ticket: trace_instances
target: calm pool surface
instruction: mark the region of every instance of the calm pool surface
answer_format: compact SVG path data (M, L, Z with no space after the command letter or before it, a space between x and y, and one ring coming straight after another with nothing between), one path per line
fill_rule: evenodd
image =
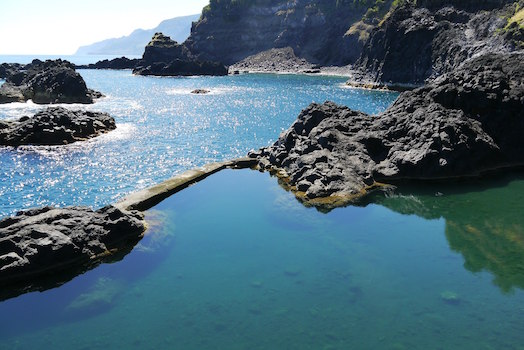
M431 193L417 188L401 189L401 195L375 198L377 204L340 208L324 214L298 203L292 194L279 187L275 178L250 170L225 170L173 196L146 213L151 228L141 243L120 262L101 266L56 289L28 294L0 303L0 348L5 349L521 349L524 344L524 259L524 176L432 188Z

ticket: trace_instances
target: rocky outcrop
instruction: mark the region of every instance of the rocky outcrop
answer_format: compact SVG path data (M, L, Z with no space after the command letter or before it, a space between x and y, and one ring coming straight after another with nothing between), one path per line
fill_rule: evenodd
M391 11L382 24L373 30L355 66L357 73L354 80L350 84L373 86L385 86L393 88L420 86L429 78L434 78L458 67L469 58L491 52L509 52L517 48L504 29L507 24L507 14L514 10L514 0L474 1L450 1L422 1L398 7Z
M179 44L161 33L156 33L152 40L146 47L142 58L133 71L134 74L143 75L168 76L216 75L227 75L228 72L226 67L218 61L212 61L196 59L185 45Z
M229 67L229 73L240 72L264 72L272 73L276 71L278 72L295 73L302 73L319 72L319 67L308 62L302 58L298 58L291 47L285 47L287 48L272 49L250 56L235 64Z
M63 145L92 138L101 134L116 129L115 120L106 113L92 112L79 110L73 111L60 107L55 107L43 110L37 113L32 117L23 117L16 121L0 121L0 145L9 146L32 145Z
M74 67L69 61L57 60L48 60L44 62L35 59L31 64L23 66L10 65L6 75L6 81L0 88L0 103L17 102L23 102L31 99L35 103L40 104L63 103L81 103L86 104L93 103L93 99L101 97L101 93L88 89L84 80L74 69Z
M81 207L55 208L47 207L20 212L15 216L0 220L0 282L2 286L0 300L12 297L31 291L40 291L61 285L75 276L88 270L103 262L109 262L119 260L130 251L143 235L145 228L142 215L137 212L124 212L112 206L109 206L96 211Z
M75 65L76 69L112 69L116 70L129 69L134 69L140 61L139 59L130 59L125 57L121 57L110 60L107 59L99 61L93 64L83 65Z
M304 201L321 206L335 205L360 197L381 184L413 179L420 180L475 176L497 169L524 166L524 139L520 136L524 131L524 58L522 54L489 54L471 60L456 70L440 77L425 87L401 94L395 103L383 113L377 116L372 116L328 102L322 105L313 104L303 111L290 129L283 133L275 144L249 155L259 159L259 166L264 169L280 169L280 175L288 180L290 185Z

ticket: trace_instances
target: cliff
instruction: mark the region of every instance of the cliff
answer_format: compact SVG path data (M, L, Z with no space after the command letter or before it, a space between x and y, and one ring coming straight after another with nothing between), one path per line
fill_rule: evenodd
M389 8L394 0L327 0L323 1L313 0L213 0L204 10L199 21L194 23L189 37L185 44L194 54L203 59L223 62L228 65L238 62L247 57L274 48L291 47L297 56L316 64L345 64L352 63L359 57L365 37L359 30L348 31L354 23L364 20L364 25L371 25L378 14Z
M521 48L524 31L515 20L511 20L520 6L515 1L497 0L476 1L464 0L431 1L423 0L409 3L393 9L371 33L355 66L359 73L356 78L359 83L366 82L371 85L401 86L406 85L422 85L426 79L436 77L453 70L472 57L491 52L510 52Z

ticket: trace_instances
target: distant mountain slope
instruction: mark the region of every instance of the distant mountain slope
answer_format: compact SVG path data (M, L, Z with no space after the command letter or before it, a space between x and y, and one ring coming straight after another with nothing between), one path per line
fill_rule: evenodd
M169 36L174 40L180 43L186 40L190 33L192 22L197 21L201 15L198 14L180 17L177 17L163 21L155 28L147 30L141 29L134 30L129 36L104 40L90 45L80 47L75 54L77 55L142 55L144 48L148 43L156 32L161 32Z

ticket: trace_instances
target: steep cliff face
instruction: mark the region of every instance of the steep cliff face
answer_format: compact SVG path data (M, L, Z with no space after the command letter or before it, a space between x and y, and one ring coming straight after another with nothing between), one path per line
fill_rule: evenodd
M205 8L199 21L193 24L191 35L185 43L190 50L201 58L233 64L251 55L274 48L292 47L296 55L313 63L324 64L347 64L355 61L360 54L363 42L358 40L359 33L348 33L349 28L366 14L372 4L380 3L380 8L389 6L393 0L380 1L370 0L214 0Z
M426 79L435 77L455 69L468 59L479 54L494 52L509 52L518 48L518 30L511 34L507 29L508 17L517 6L514 1L504 0L486 0L482 1L456 0L423 0L395 8L386 18L383 23L373 30L355 66L363 75L362 79L378 84L395 85L423 84Z

